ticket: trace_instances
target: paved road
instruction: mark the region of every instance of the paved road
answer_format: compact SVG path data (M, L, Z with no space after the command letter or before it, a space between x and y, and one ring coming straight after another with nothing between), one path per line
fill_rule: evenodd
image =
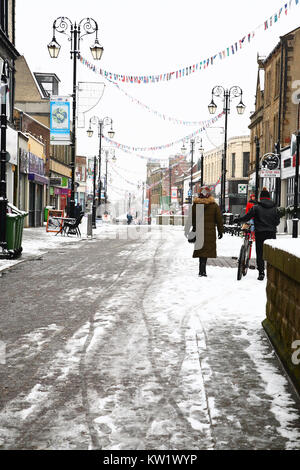
M149 234L138 240L101 239L81 242L61 248L59 252L50 251L39 260L22 263L1 276L1 295L0 338L6 345L7 363L0 365L1 394L0 411L0 449L184 449L285 448L289 443L293 449L300 444L300 415L298 405L288 390L290 412L294 417L288 419L286 433L280 431L280 425L272 408L272 401L262 384L252 359L246 351L248 342L228 325L221 325L213 320L208 329L199 321L196 326L190 308L180 303L174 308L162 297L172 297L172 291L165 289L160 301L160 291L162 282L173 277L170 271L172 252L179 242L176 232L163 240ZM259 339L270 356L268 364L282 374L262 334ZM204 294L202 304L209 303ZM244 362L242 369L238 357Z

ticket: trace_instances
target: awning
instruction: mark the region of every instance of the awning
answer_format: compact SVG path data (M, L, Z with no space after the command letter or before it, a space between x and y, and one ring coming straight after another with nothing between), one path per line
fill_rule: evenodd
M28 176L28 180L33 181L39 184L48 185L49 183L49 178L33 173L29 173Z

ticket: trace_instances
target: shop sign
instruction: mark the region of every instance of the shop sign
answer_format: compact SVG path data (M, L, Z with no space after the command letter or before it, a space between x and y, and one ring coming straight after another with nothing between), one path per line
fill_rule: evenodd
M40 158L34 154L30 152L29 153L29 173L34 173L38 175L44 176L45 172L45 167L44 160Z
M56 232L56 233L61 231L62 220L64 211L60 210L53 210L49 209L48 212L46 231L47 232Z
M263 178L280 178L280 171L279 169L275 170L263 169L260 172L260 177Z
M61 186L62 184L62 178L58 177L54 177L50 178L50 185L53 186Z
M68 178L66 177L62 177L61 180L61 186L64 187L68 187Z
M52 96L50 100L50 141L51 145L66 145L71 144L70 123L70 97Z
M238 184L238 194L247 194L248 186L247 184Z

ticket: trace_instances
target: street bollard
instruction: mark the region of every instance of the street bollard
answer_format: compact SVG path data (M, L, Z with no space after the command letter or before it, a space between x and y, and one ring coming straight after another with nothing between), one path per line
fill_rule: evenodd
M92 213L88 213L87 222L87 236L90 236L92 239L93 235L92 218Z

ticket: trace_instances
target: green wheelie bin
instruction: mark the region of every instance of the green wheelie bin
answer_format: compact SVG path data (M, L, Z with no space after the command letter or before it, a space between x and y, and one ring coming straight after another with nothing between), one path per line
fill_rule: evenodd
M17 228L17 224L19 220L20 216L16 214L15 214L10 213L6 214L6 234L7 250L12 251L14 251L16 248Z
M20 210L11 204L8 204L8 206L11 210L11 213L8 213L6 218L7 222L6 234L7 244L7 249L12 252L12 257L17 257L21 255L22 251L22 238L23 234L24 220L28 213Z

